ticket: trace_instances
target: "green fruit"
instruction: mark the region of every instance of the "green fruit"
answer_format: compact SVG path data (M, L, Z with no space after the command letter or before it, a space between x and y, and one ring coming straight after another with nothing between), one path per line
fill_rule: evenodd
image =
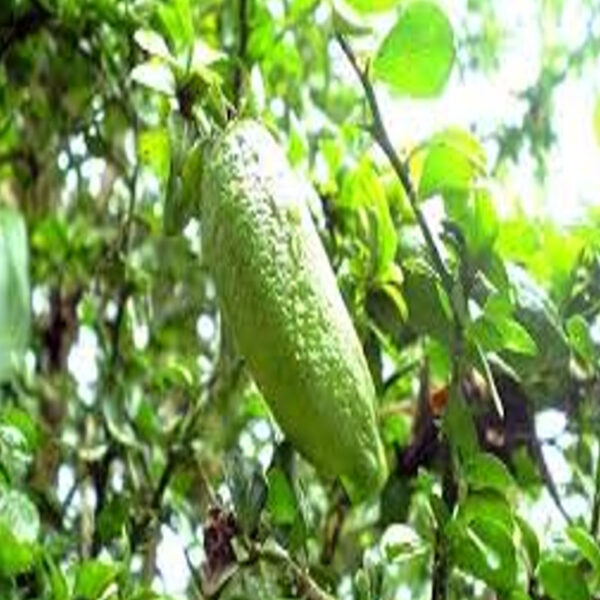
M338 288L334 274L311 217L307 202L309 191L290 168L283 152L265 128L253 121L241 121L229 127L207 154L202 177L202 235L203 251L213 274L224 315L251 373L283 431L298 450L322 472L340 477L351 498L356 502L379 491L386 477L386 463L376 424L374 387L360 343Z

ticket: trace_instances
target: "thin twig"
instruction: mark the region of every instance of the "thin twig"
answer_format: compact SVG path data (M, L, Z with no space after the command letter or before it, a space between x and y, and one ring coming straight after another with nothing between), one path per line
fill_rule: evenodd
M429 227L419 206L417 194L411 178L408 167L405 163L401 161L390 140L384 125L376 95L368 76L368 71L361 68L353 51L341 32L336 32L336 38L362 85L371 113L373 121L370 128L371 134L390 162L404 189L430 253L434 266L440 277L443 286L447 294L451 297L453 285L451 277L444 263Z

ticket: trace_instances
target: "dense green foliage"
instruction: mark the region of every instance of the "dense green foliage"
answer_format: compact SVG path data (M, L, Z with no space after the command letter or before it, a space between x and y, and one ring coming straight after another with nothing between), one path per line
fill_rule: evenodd
M517 105L498 121L440 122L437 111L452 113L451 92L501 74L512 32L503 26L501 1L399 0L3 0L0 7L0 599L133 600L185 598L351 600L425 599L584 600L600 597L600 333L600 212L590 207L581 220L566 227L531 209L530 197L514 197L513 177L524 164L536 193L549 194L560 145L558 98L572 82L591 81L600 59L600 11L593 0L527 0L538 49L534 75L515 91ZM307 201L363 349L375 387L377 422L390 472L381 494L352 505L339 481L313 468L275 422L231 336L236 321L221 313L213 279L219 249L203 252L204 160L229 122L249 117L263 122L286 152L288 162L316 190ZM600 108L579 115L600 140ZM410 120L419 106L432 113L429 130ZM581 21L580 37L562 35ZM298 425L310 431L313 413ZM578 200L565 188L565 205ZM337 389L333 380L318 389Z

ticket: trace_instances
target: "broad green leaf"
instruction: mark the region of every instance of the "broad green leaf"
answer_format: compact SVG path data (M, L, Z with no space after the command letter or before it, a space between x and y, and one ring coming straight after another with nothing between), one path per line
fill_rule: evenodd
M481 257L491 250L495 242L500 230L500 225L492 196L487 189L478 189L473 193L472 202L473 206L472 221L471 219L472 226L467 229L467 244L471 253L475 257Z
M37 539L40 528L40 519L35 505L22 493L13 490L3 493L0 497L0 538L2 542L0 546L0 572L6 576L11 576L28 571L32 567L37 551Z
M454 194L458 192L463 193L469 189L476 179L484 174L486 170L486 159L485 152L479 143L469 132L456 128L450 128L435 135L428 143L426 147L426 153L419 182L419 198L425 199L436 194Z
M537 352L537 345L526 329L517 321L511 318L497 319L494 322L495 327L499 330L502 340L502 344L503 348L512 352L534 356Z
M97 560L89 560L81 563L77 566L74 589L74 597L78 600L99 600L103 595L109 585L115 581L121 572L121 566L104 562Z
M17 541L25 543L34 543L39 535L40 525L39 515L35 506L24 494L15 490L11 490L0 495L0 522L5 524L14 536Z
M34 565L36 554L36 547L33 543L20 542L13 533L8 525L0 518L0 538L3 542L0 545L0 575L6 577L12 577L30 571Z
M122 496L117 496L104 505L97 519L97 526L100 537L103 542L108 542L121 536L129 518L130 502L128 499Z
M587 530L579 526L571 526L566 529L566 534L578 549L583 557L589 562L597 576L600 575L600 547L598 543L590 534Z
M483 309L484 312L492 321L498 318L510 317L513 311L513 307L508 296L500 293L492 293L486 298Z
M400 0L343 0L343 2L356 11L362 13L372 13L385 11L390 9L399 4Z
M158 128L142 131L138 137L138 145L137 149L140 162L150 168L161 181L165 182L168 178L171 166L171 155L170 142L168 132L165 128Z
M28 441L22 431L13 425L9 424L0 424L0 466L3 470L3 473L8 481L16 480L22 478L26 473L32 460L32 449L29 445Z
M593 363L596 356L596 348L590 334L589 326L585 319L580 315L575 315L567 321L566 328L568 336L571 346L574 350L582 359L588 363Z
M437 96L445 86L451 71L455 53L452 27L446 15L435 3L425 0L417 0L409 3L383 41L377 52L373 62L373 73L376 78L390 85L393 91L399 94L415 97L428 97Z
M194 21L191 9L190 0L173 0L181 26L181 30L185 43L189 46L194 40L195 34L193 25Z
M470 491L467 496L460 504L457 519L466 524L480 518L485 518L495 520L505 528L507 532L512 535L514 528L514 521L512 508L504 493L491 488L480 491Z
M157 92L170 96L175 94L176 87L175 78L170 68L162 62L154 60L135 66L130 74L131 79L136 82Z
M516 549L511 536L500 522L482 516L475 519L465 526L455 520L447 530L452 558L454 563L462 570L483 581L496 590L506 592L515 587L517 575L517 568Z
M515 520L519 527L520 532L523 545L527 554L530 566L532 570L536 568L540 557L540 543L536 533L526 520L518 515L515 515Z
M0 424L15 428L21 433L26 442L27 452L34 452L38 447L40 440L40 430L37 423L30 414L19 408L12 406L2 411L0 415Z
M296 519L298 510L297 500L293 488L284 471L277 467L270 470L268 474L268 489L267 506L274 523L278 525L292 525Z
M422 334L430 335L440 342L449 344L452 324L450 315L445 311L445 305L448 301L446 296L434 274L419 266L411 267L404 270L404 282L402 290L408 309L408 322L415 331Z
M170 2L161 3L158 9L158 14L173 43L177 49L189 48L192 44L195 36L192 15L189 0L173 0Z
M468 336L473 342L481 347L484 352L494 352L499 351L502 347L503 340L500 332L496 326L494 321L482 315L470 323L467 330Z
M30 312L29 267L29 255L27 234L24 221L19 212L14 209L0 205L0 382L7 379L10 375L15 365L21 358L27 347L29 336Z
M546 594L553 600L589 600L590 596L588 588L583 574L578 570L577 566L564 560L557 558L545 558L539 565L537 571L537 576Z
M489 453L480 452L467 461L464 468L464 473L467 483L472 490L479 490L492 489L504 494L515 488L515 483L509 471L503 462L495 456Z

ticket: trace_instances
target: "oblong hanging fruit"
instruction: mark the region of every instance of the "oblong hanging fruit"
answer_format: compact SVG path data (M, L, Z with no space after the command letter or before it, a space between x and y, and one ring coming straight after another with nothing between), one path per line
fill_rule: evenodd
M307 203L307 189L291 169L283 151L264 127L253 121L241 121L229 126L208 152L203 166L201 222L202 247L215 281L222 309L241 354L281 428L300 453L324 473L339 476L353 501L359 501L379 490L387 475L386 462L376 423L374 387L360 343L341 295L331 266L313 222Z

